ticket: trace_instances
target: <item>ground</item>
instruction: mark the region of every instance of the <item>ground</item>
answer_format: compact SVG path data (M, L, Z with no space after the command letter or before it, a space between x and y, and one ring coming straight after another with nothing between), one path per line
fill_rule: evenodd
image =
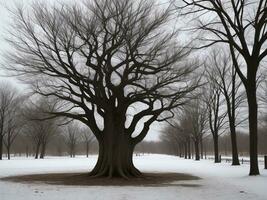
M242 199L267 200L267 170L264 170L262 163L260 166L261 176L251 177L248 176L249 166L245 164L241 166L232 166L228 163L221 163L215 164L210 160L194 161L172 156L160 155L146 155L134 157L135 166L143 172L150 173L174 173L187 174L199 178L177 180L168 184L146 185L132 185L123 186L119 185L113 186L62 185L48 184L41 182L34 182L20 183L0 180L0 200L43 200L85 200L83 199L102 200L108 199L117 200L177 200L182 199L199 200L203 199L208 200L226 200L230 199L237 200ZM48 173L84 173L92 169L96 161L96 155L89 158L81 157L74 158L58 157L50 157L43 160L38 160L22 158L16 158L10 161L4 160L0 162L0 178L17 175L41 174Z

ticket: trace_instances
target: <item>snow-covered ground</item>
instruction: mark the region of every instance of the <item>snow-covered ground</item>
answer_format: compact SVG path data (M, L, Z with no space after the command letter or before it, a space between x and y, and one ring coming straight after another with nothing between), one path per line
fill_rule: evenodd
M214 164L211 160L193 161L171 156L159 155L146 155L133 158L135 165L143 172L169 172L186 173L200 177L200 180L195 180L177 181L170 185L152 187L152 186L94 186L76 186L48 185L43 183L37 184L35 183L31 184L0 181L0 200L86 200L103 200L107 199L111 200L176 200L183 199L188 200L201 199L210 200L239 200L240 199L267 200L267 170L264 170L262 165L260 165L261 176L252 177L248 177L249 165L236 166L232 166L228 163L224 163ZM26 159L18 158L10 161L6 160L0 161L0 177L27 174L53 173L64 172L86 172L93 168L96 161L96 155L89 158L79 157L78 158L54 157L50 157L43 160Z

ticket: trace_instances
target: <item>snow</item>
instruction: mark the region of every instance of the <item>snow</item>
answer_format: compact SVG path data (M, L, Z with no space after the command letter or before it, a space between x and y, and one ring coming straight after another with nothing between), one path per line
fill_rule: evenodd
M214 163L210 160L203 160L199 161L189 160L172 156L160 155L145 155L134 157L134 164L143 172L169 172L186 173L200 177L202 179L196 180L176 181L171 184L156 187L150 186L72 186L40 184L33 183L31 184L0 181L0 200L85 200L103 200L107 199L118 200L177 200L181 199L192 200L196 199L199 200L203 199L208 200L226 200L224 199L239 200L244 199L263 200L267 200L267 170L264 170L262 163L260 166L261 176L248 177L249 165L232 166L228 163ZM6 160L0 161L0 177L27 174L54 173L63 172L86 172L93 168L96 161L97 156L92 156L88 158L82 157L73 158L59 157L50 157L43 160L38 160L22 158L18 158L11 160Z

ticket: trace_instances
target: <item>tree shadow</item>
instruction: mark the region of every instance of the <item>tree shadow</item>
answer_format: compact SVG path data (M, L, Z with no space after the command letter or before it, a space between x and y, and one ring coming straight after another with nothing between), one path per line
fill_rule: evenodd
M134 186L139 187L137 186L144 187L171 187L175 186L184 187L199 187L200 185L190 182L194 180L199 180L200 178L196 176L193 176L189 174L177 173L146 173L141 177L136 177L127 179L119 178L92 177L88 176L88 173L50 173L48 174L39 174L29 175L13 176L1 178L1 180L21 183L40 184L62 185L75 186ZM185 181L191 181L188 183L185 183ZM183 181L182 184L178 182Z

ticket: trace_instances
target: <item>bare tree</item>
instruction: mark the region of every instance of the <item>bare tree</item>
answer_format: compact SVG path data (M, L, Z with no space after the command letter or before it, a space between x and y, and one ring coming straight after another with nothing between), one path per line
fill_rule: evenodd
M186 57L191 50L177 43L177 31L166 28L171 15L170 8L159 8L151 1L142 0L137 2L132 0L127 1L113 0L88 1L82 5L78 4L74 6L66 5L58 7L35 3L32 10L28 12L20 8L15 11L15 21L11 31L12 39L9 40L14 49L7 55L9 64L6 68L35 86L33 91L44 96L53 96L60 100L56 112L50 112L56 116L63 116L81 121L91 129L99 144L99 155L97 164L90 174L96 176L114 176L129 177L141 175L140 171L134 167L132 160L133 151L136 145L144 139L148 132L152 123L156 121L162 121L173 116L172 110L183 104L185 99L197 86L197 80L189 76L196 66L187 63ZM144 122L143 128L137 136L132 136L139 121ZM124 125L128 122L128 126Z
M10 149L11 143L12 143L16 134L13 130L14 126L13 121L11 123L12 118L16 116L12 116L15 114L13 109L17 104L17 100L18 92L11 86L7 84L9 83L3 83L1 84L0 93L0 160L2 160L3 149L4 143L4 139L7 133L7 138L9 138L8 152ZM10 154L8 157L10 158Z
M67 130L64 134L65 142L68 148L68 152L71 158L74 158L76 156L76 152L77 146L78 143L81 138L81 129L77 123L73 123L73 122L69 124L68 123Z
M168 144L169 150L170 151L172 155L176 155L182 157L182 151L184 155L186 154L184 151L184 147L186 142L183 133L180 131L182 131L179 126L178 124L169 124L169 125L165 127L161 134L160 138L164 143Z
M212 74L209 76L213 83L217 84L223 95L226 103L227 112L231 138L232 154L232 165L239 165L238 150L237 145L236 130L236 126L241 122L237 122L237 110L241 103L243 103L244 97L243 93L240 89L241 83L238 79L236 71L233 65L232 66L231 56L227 55L225 51L218 51L214 50L206 63L207 72Z
M9 99L11 100L10 105L10 109L9 107L5 122L4 123L4 132L5 132L3 141L7 151L8 159L10 159L10 155L11 147L17 137L21 132L22 128L24 124L22 119L21 110L22 107L25 100L25 97L16 95L13 99ZM14 90L14 92L16 92L17 93L18 92ZM10 89L9 92L12 92Z
M219 137L221 133L222 135L222 129L225 123L224 118L225 120L226 114L226 113L222 107L224 103L222 99L222 93L219 87L214 83L213 79L209 78L209 83L204 89L205 91L203 92L204 96L204 100L206 104L207 108L208 122L211 134L212 134L214 147L214 151L215 163L219 163L220 162L219 153ZM209 73L209 77L214 77L214 75L210 74Z
M35 158L36 160L39 156L42 160L43 159L45 155L47 145L51 139L58 131L58 127L56 119L47 119L50 115L46 113L48 113L53 111L53 104L50 103L48 99L42 98L41 98L37 100L35 104L29 104L24 108L23 115L25 119L23 130L24 134L29 137L32 142L34 148L35 154Z
M222 43L228 45L233 64L245 88L248 104L250 143L250 175L259 175L258 162L258 118L257 89L257 73L261 63L267 54L266 44L267 38L267 25L266 21L267 17L267 0L261 0L256 1L248 0L215 0L207 0L203 1L195 0L181 0L184 2L184 6L179 6L187 14L199 14L199 24L197 29L204 31L202 41L208 42L202 46L207 47L218 43ZM239 54L246 66L246 70L242 70L240 65L238 63L238 56ZM212 20L205 20L205 16L212 16Z
M184 117L189 125L188 130L194 143L195 155L195 160L200 160L200 152L202 156L203 155L202 150L203 149L202 144L203 135L204 135L207 123L207 118L206 107L205 103L203 106L203 103L201 99L195 99L190 102L184 109Z
M85 128L86 129L82 129L82 140L85 144L86 153L86 157L90 156L89 155L90 146L92 142L93 142L95 138L91 131Z

